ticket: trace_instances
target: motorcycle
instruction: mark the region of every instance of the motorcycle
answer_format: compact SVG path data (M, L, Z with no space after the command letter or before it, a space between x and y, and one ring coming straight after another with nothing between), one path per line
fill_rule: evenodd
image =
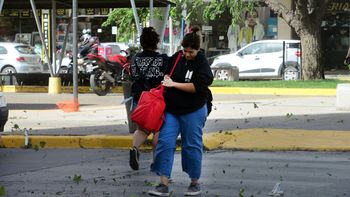
M91 63L87 57L88 54L93 53L97 53L98 47L98 43L93 43L88 41L93 37L86 37L80 44L77 57L78 57L77 62L78 74L87 74L93 70L90 70L88 69L92 67ZM69 60L69 64L64 66L61 66L61 73L68 74L74 73L73 72L73 58L72 54L69 54L68 56ZM68 60L63 60L66 61Z
M90 61L92 61L93 66L92 68L92 72L90 76L90 86L94 93L100 96L104 96L109 93L111 88L118 85L123 81L127 80L130 75L130 67L131 53L124 51L125 55L118 54L110 56L107 59L102 56L97 54L88 54L87 56Z

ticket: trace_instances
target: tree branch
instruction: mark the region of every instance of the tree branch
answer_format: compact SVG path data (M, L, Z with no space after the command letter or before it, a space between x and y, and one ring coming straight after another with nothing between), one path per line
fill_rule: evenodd
M301 25L300 21L297 17L293 10L289 9L283 4L275 0L265 0L265 2L272 10L276 12L278 16L284 19L287 24L293 28L299 34L300 29Z

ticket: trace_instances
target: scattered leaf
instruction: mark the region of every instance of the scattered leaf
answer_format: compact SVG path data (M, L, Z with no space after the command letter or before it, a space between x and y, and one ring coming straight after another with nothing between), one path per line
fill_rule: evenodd
M34 145L33 149L36 151L39 151L39 146L38 145Z
M287 113L286 116L287 118L291 118L293 115L293 113Z
M75 174L73 178L73 180L76 184L80 184L79 183L81 180L81 175L77 175Z
M40 141L39 145L40 143L40 148L44 148L46 144L46 142L44 141Z
M6 194L5 187L1 185L0 186L0 196L6 196Z

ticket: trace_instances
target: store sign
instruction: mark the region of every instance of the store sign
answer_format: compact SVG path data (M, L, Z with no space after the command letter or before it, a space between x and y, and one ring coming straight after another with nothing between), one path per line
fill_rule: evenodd
M108 15L109 13L109 8L101 8L101 15Z
M95 12L94 8L90 8L86 9L86 15L95 15Z
M25 10L21 10L20 13L21 18L24 18L31 17L31 10L27 9Z
M9 13L9 16L12 17L18 17L19 15L19 10L11 9Z
M25 9L21 10L13 9L3 9L0 15L0 16L7 17L18 17L25 18L32 17L32 13L31 9ZM37 10L37 14L40 15L41 15L41 10Z
M350 11L350 2L331 2L330 4L329 2L328 10L329 12Z
M50 10L42 10L42 29L44 40L44 44L47 49L48 49L48 54L50 58L50 56L50 24L50 14L49 16ZM46 53L42 52L43 55ZM44 59L44 57L41 58ZM44 51L44 48L43 49Z
M66 9L57 9L56 11L56 15L59 16L65 16L66 14Z

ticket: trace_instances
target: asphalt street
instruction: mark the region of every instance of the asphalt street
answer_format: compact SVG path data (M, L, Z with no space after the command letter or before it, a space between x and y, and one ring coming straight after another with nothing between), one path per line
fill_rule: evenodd
M37 197L56 196L98 196L126 196L130 197L147 196L147 191L153 188L158 182L158 178L148 170L151 162L151 153L143 152L141 156L141 169L133 172L128 165L128 152L121 150L93 149L40 149L36 151L31 149L0 149L0 186L3 186L8 197L23 197L33 196ZM203 196L227 197L258 196L267 197L277 182L281 182L280 189L286 197L323 197L350 196L350 181L350 153L346 152L337 153L333 152L252 152L218 151L204 152L202 176L200 182L202 186ZM180 154L176 153L172 177L173 182L169 185L173 196L182 196L189 183L188 177L181 169Z

